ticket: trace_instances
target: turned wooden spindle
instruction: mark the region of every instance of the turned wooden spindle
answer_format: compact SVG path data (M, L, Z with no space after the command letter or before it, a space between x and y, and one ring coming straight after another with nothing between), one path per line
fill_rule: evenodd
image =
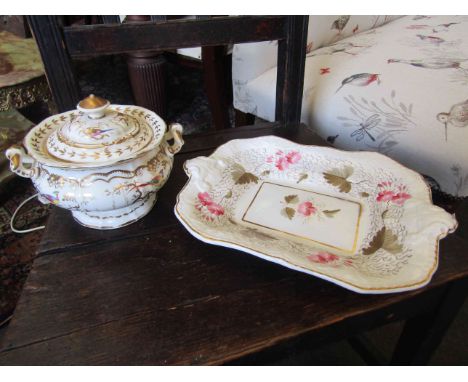
M144 107L155 112L163 118L167 117L166 116L166 62L164 56L159 52L155 51L153 52L140 52L132 53L127 55L127 61L129 76L134 98L136 105ZM136 22L152 21L150 16L127 16L125 21L129 23Z

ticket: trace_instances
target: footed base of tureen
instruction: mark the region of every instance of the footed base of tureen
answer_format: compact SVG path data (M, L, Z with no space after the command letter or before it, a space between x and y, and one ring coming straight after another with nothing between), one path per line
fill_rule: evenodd
M139 200L131 205L123 208L105 211L72 211L72 214L75 220L82 225L90 228L103 230L108 229L114 229L126 226L135 222L149 213L156 201L156 193L150 193L143 200Z

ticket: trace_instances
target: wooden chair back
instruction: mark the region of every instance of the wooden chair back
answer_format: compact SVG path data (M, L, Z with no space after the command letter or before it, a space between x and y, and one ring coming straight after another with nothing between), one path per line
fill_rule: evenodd
M150 22L121 24L117 16L103 16L105 24L69 26L61 26L58 16L29 16L28 21L41 53L50 87L59 111L61 112L73 109L81 97L77 81L75 77L71 60L77 58L147 51L167 50L187 47L206 46L278 40L278 68L276 94L276 120L287 124L300 123L308 20L308 16L246 16L224 17L198 17L194 20L167 20L163 17L153 16Z

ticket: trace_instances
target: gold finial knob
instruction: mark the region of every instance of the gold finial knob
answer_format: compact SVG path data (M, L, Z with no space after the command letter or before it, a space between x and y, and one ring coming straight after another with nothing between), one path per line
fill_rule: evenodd
M110 102L106 100L93 94L90 94L89 96L79 102L78 106L84 109L94 109L99 108L108 104Z
M99 119L104 117L106 108L110 105L109 101L97 96L92 94L87 97L78 103L77 108L80 111L86 114L89 118L94 119Z

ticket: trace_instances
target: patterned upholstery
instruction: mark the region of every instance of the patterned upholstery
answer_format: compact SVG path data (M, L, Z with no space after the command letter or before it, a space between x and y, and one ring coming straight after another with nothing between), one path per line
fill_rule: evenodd
M406 16L394 20L380 27L361 32L315 50L311 50L307 53L303 99L302 120L335 146L348 150L371 150L383 153L434 179L443 191L456 196L468 196L468 83L468 16ZM261 69L255 67L255 60L250 61L252 76L243 76L237 65L248 67L251 54L242 55L243 50L254 50L251 43L248 49L235 46L233 64L234 106L241 111L251 113L270 121L274 119L276 69L274 65L267 69L264 61ZM269 43L272 51L277 49L273 43Z

